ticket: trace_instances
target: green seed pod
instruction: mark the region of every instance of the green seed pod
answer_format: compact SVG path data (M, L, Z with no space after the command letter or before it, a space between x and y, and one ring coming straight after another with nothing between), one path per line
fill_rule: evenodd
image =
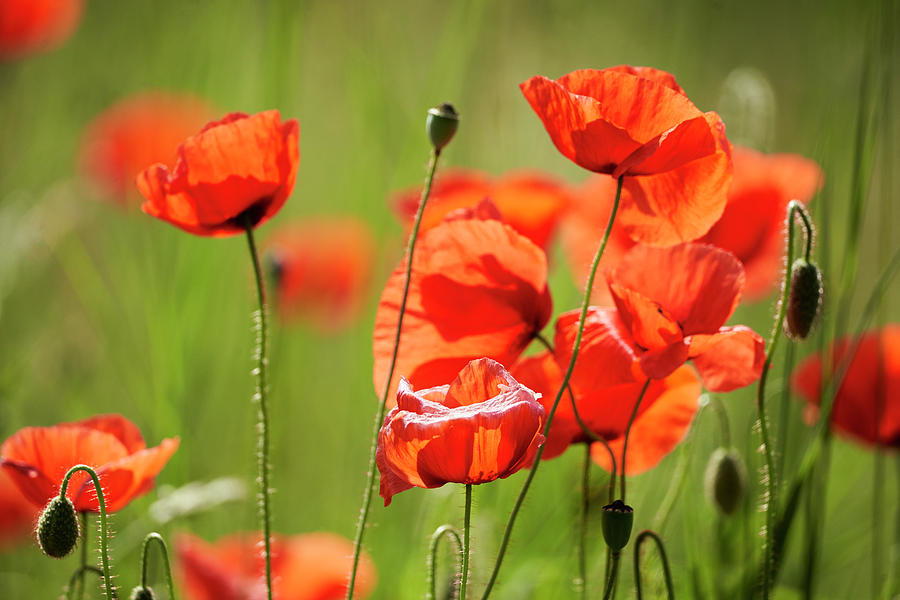
M129 600L155 600L155 595L150 587L146 587L140 586L136 586L132 591L129 597Z
M444 103L436 107L429 109L426 120L426 131L432 144L436 151L439 151L450 142L457 130L459 121L458 114L451 103Z
M785 334L792 339L801 340L807 337L819 312L822 300L823 290L820 271L814 263L809 262L802 258L798 258L794 262L791 269L791 281L784 327Z
M720 447L714 451L709 460L704 477L706 494L710 502L726 515L732 515L740 505L745 493L747 480L746 471L739 453L734 449L726 449Z
M633 525L633 508L627 505L621 500L615 500L613 503L602 507L601 520L602 530L605 541L611 550L615 553L621 551L627 544L630 538Z
M56 558L63 558L73 551L80 535L78 518L73 503L66 497L55 496L48 504L42 513L37 525L37 540L41 549L46 555Z

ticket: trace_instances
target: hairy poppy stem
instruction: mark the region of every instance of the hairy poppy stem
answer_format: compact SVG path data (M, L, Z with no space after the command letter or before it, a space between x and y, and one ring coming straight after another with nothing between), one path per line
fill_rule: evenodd
M92 565L80 565L71 575L65 591L67 600L72 600L74 595L74 588L80 583L80 591L79 593L83 595L85 586L85 573L94 573L102 578L103 572L98 568Z
M577 547L579 568L579 577L576 581L576 586L579 597L583 600L587 598L587 553L586 548L587 542L588 520L590 504L590 472L591 458L590 443L584 443L585 453L583 460L581 486L582 498L581 515L579 531L579 542Z
M254 371L256 378L256 391L254 396L258 409L258 442L257 446L259 518L264 540L265 577L268 600L273 599L271 565L271 522L269 464L268 460L270 443L269 416L266 375L268 363L267 350L268 342L267 313L264 283L258 253L254 239L253 226L249 213L244 214L247 241L254 272L259 308L254 320L256 325L256 339L255 356L258 365Z
M71 467L66 474L60 487L59 498L65 498L70 478L75 473L81 471L88 473L92 480L98 500L100 519L100 540L101 562L105 593L107 600L117 600L117 592L112 582L109 563L108 540L108 519L105 501L101 484L97 475L93 468L83 464Z
M174 587L167 546L164 540L160 534L156 532L150 532L144 539L141 552L141 563L142 567L141 576L141 586L146 589L148 588L148 567L149 563L148 556L148 549L151 542L156 542L161 552L166 574L169 596L169 600L174 600L175 596Z
M642 388L634 407L625 431L623 444L622 457L620 472L620 497L624 503L626 499L626 456L631 429L638 412L640 406L645 396L651 381L649 377Z
M375 417L364 494L354 542L354 552L346 599L351 600L353 596L363 537L371 503L374 487L376 466L375 461L378 433L385 417L387 399L390 393L392 380L398 357L403 320L406 309L415 247L424 210L430 194L439 157L442 151L436 148L432 150L422 194L409 239L406 254L406 267L403 293L399 309L398 320L393 351L384 389Z
M634 576L636 588L637 600L642 600L641 576L640 563L640 549L643 542L648 538L653 539L657 546L662 562L667 592L667 596L670 600L674 600L674 588L666 552L662 540L656 533L651 530L644 530L637 536L634 546Z
M467 585L469 565L470 545L470 530L471 508L472 484L466 484L465 488L466 492L465 502L463 539L462 562L461 579L459 595L459 600L465 600L467 591Z
M436 573L437 553L438 545L441 539L446 536L454 546L457 559L457 574L461 574L462 570L462 552L463 544L457 530L450 525L442 525L435 530L430 539L426 573L427 573L426 590L426 600L436 600L437 596L436 591Z
M615 588L620 558L620 552L613 552L611 555L611 565L609 569L609 575L606 584L603 600L609 600L612 596Z
M587 282L581 309L577 331L570 361L547 418L543 433L544 437L548 437L556 410L572 375L579 351L582 336L594 281L600 260L606 247L617 212L621 195L623 177L618 177L616 195L604 235L592 262ZM544 448L543 444L537 451L533 462L511 512L506 526L493 570L481 600L487 600L496 581L511 535L516 518L533 479L540 464Z

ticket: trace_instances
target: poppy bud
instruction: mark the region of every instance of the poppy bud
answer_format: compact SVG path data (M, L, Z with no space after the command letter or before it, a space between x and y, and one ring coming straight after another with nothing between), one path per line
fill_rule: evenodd
M142 586L136 586L132 591L129 597L129 600L155 600L155 595L151 588Z
M450 142L457 130L459 119L458 114L451 103L443 103L428 110L426 122L426 131L435 150L439 151Z
M633 523L633 508L627 505L621 500L615 500L613 503L602 507L602 513L601 522L603 535L606 542L610 549L615 553L621 551L628 543L632 529Z
M78 519L73 503L66 497L56 496L51 500L42 513L37 524L37 540L41 549L46 555L56 558L63 558L73 551L80 534Z
M818 314L822 299L823 290L820 272L816 265L801 258L794 260L791 270L791 279L785 326L785 332L787 336L793 339L801 340L806 338Z
M710 457L705 473L705 491L710 502L726 515L733 514L742 501L746 488L746 472L740 454L734 449L717 448Z

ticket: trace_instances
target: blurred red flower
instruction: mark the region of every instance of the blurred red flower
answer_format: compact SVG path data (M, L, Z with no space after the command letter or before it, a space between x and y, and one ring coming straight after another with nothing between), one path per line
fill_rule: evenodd
M177 568L185 595L190 600L264 600L267 594L263 576L265 567L260 551L261 537L257 534L239 534L223 537L213 545L190 534L181 534L176 541ZM271 543L272 554L271 559L275 598L282 600L337 600L345 597L354 544L342 537L328 532L317 532L288 536L274 536ZM375 586L376 578L374 566L367 554L362 552L356 579L356 592L361 597L368 595Z
M50 50L60 45L73 33L80 21L83 10L83 0L3 0L0 4L0 59L10 59L36 52Z
M545 412L535 393L519 383L497 362L486 357L468 362L451 384L414 391L408 381L402 378L397 394L397 405L387 415L379 433L376 460L381 476L380 493L388 506L393 495L412 487L437 488L449 482L479 484L507 477L532 462L544 438L541 433Z
M81 170L111 198L124 205L133 188L135 177L150 164L161 163L174 169L177 147L182 140L199 130L212 114L211 107L197 97L160 92L148 92L122 99L102 112L88 125L82 138L79 159Z
M266 221L279 211L293 189L299 160L299 123L293 119L283 122L277 109L250 115L232 112L220 120L209 123L196 135L187 138L177 149L177 159L173 172L162 164L153 164L137 176L137 185L146 200L142 206L143 211L196 235L217 237L237 234L244 231L244 219L248 218L254 227Z
M764 298L775 288L780 279L784 259L786 206L794 198L806 204L821 186L824 174L815 162L795 154L764 154L744 147L735 147L733 155L734 163L734 178L728 194L728 203L721 218L699 242L705 242L732 252L744 265L746 278L744 294L753 299Z
M847 337L837 340L825 355L831 358L824 366L821 354L813 354L796 367L792 377L793 388L809 403L812 417L817 414L822 395L823 370L832 378L836 369L846 358L848 352L855 350L834 401L831 417L832 424L836 430L864 443L900 449L900 324L893 323L865 333L857 340Z
M408 300L396 367L390 390L395 390L401 374L416 388L431 387L449 381L472 359L486 356L505 364L511 364L549 320L552 308L548 286L546 256L540 248L509 226L492 219L481 220L475 215L462 215L445 222L424 233L419 239L413 262ZM391 275L382 294L376 315L373 342L375 388L380 393L384 388L393 351L406 266L402 263Z
M458 209L476 207L484 198L489 198L498 209L503 221L542 248L546 248L556 227L558 221L569 200L567 187L550 176L535 172L525 172L511 173L495 178L481 172L470 170L453 170L436 177L422 220L420 232L438 226L447 214ZM421 190L421 186L402 191L393 197L394 210L404 224L411 225L419 204Z
M663 379L652 381L641 403L630 433L626 469L629 474L639 474L657 465L685 436L699 407L698 401L702 390L700 382L691 366L683 365ZM617 465L621 465L624 435L630 417L643 386L643 382L621 384L598 389L573 389L579 416L591 431L608 442L616 457ZM540 402L549 411L562 382L562 372L556 359L549 351L520 360L512 371L513 376L522 384L541 394ZM560 455L573 443L590 442L575 418L571 398L567 392L561 399L542 453L542 459L549 459ZM604 469L611 470L608 453L601 445L592 447L592 457Z
M8 474L0 468L0 550L28 537L29 533L33 531L39 515L40 509L25 498Z
M358 315L369 285L375 251L375 242L369 226L363 221L348 217L317 218L291 224L277 230L264 244L266 263L275 280L274 295L279 316L286 320L301 319L326 332L340 329L351 323Z
M760 376L764 357L764 341L757 333L745 326L722 327L739 302L744 277L741 263L729 252L703 244L685 244L666 248L636 246L627 253L617 268L605 273L616 309L589 308L578 362L571 381L576 389L592 390L630 382L664 378L690 358L707 388L712 391L729 391L750 384ZM561 314L557 321L556 346L561 364L569 364L580 311Z
M64 476L71 467L84 463L96 470L103 488L107 511L113 512L123 508L132 500L148 492L154 485L153 479L166 464L179 445L179 438L166 438L157 447L147 448L140 432L134 424L120 415L97 415L78 422L61 424L49 427L25 427L10 437L0 447L0 464L26 498L41 508L58 492ZM78 472L71 477L66 494L78 511L99 512L99 507L93 484L86 473Z
M581 70L570 73L555 81L542 76L535 76L520 85L523 93L544 124L558 150L575 163L593 172L625 177L623 195L617 219L633 239L652 245L669 245L695 239L706 233L722 214L732 174L731 151L720 116L713 112L703 113L693 105L669 73L651 68L620 66L601 70Z

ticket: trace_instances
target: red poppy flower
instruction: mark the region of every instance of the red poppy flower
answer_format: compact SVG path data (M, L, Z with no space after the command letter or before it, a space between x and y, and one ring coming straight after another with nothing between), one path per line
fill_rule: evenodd
M161 163L173 169L176 159L176 148L180 142L203 126L208 120L213 110L202 100L192 96L155 92L134 95L124 99L106 109L89 124L82 139L80 153L80 166L83 172L101 187L106 194L123 204L133 188L135 177L150 164Z
M323 331L334 331L347 325L358 315L364 295L368 288L375 249L375 242L369 227L365 222L350 217L313 219L288 225L275 232L265 245L266 260L275 277L275 297L278 314L286 320L303 319Z
M147 448L140 432L134 424L120 415L100 415L76 422L59 424L51 427L26 427L7 439L0 447L0 464L24 495L35 505L43 507L58 492L66 472L75 465L84 464L95 468L103 488L107 510L113 512L123 508L132 500L148 492L153 486L153 478L160 472L179 445L179 438L166 438L157 447ZM71 477L67 489L67 495L78 511L98 512L99 508L93 484L86 473L78 472Z
M543 122L553 142L563 155L588 170L625 178L623 197L617 218L632 238L652 245L669 245L692 240L706 233L722 214L731 177L730 145L724 135L724 124L714 112L703 113L693 105L670 74L655 69L620 66L601 70L583 70L572 72L555 81L537 75L520 85L524 95Z
M539 246L546 248L560 217L568 202L568 192L564 185L549 176L534 172L511 173L495 179L481 172L466 170L448 171L435 179L421 223L421 232L440 224L447 214L457 209L476 207L482 199L488 198L495 204L504 221ZM417 210L421 194L421 186L403 191L395 196L393 203L396 212L404 224L411 224Z
M535 393L517 382L499 363L487 358L470 361L459 373L451 384L415 391L405 379L401 380L397 395L397 405L387 415L379 433L376 459L381 476L380 493L388 506L393 495L412 487L435 488L449 482L479 484L507 477L532 461L544 438L541 433L545 412Z
M546 281L547 271L546 256L540 248L509 226L495 220L483 220L469 216L446 221L421 235L414 256L407 307L394 377L390 389L395 390L401 374L416 388L430 387L450 381L472 358L488 357L510 365L550 319L552 305ZM397 322L405 277L405 265L401 264L391 275L384 290L376 313L373 345L375 386L379 393L383 390L394 346Z
M832 345L828 354L832 358L824 367L821 355L816 354L807 358L795 369L792 379L793 388L816 410L821 400L823 368L828 370L829 377L833 377L835 367L843 362L848 352L855 349L833 404L831 419L832 424L838 431L864 443L895 448L900 448L900 324L895 323L863 334L856 343L848 337L842 338Z
M177 572L180 576L185 597L191 600L264 600L267 594L263 577L265 566L260 550L261 536L254 534L238 534L224 537L212 545L192 535L183 534L176 539ZM354 544L342 537L328 532L317 532L284 537L274 536L271 542L271 562L275 598L282 600L337 600L345 597ZM367 554L363 551L357 572L355 592L361 597L368 595L375 586L376 578L374 566Z
M629 474L638 474L652 468L678 444L687 432L699 406L698 401L702 390L700 381L690 366L681 366L664 379L652 381L641 403L630 433L626 470ZM617 465L621 464L624 435L630 416L643 387L642 383L626 383L598 389L573 389L579 415L587 427L607 441L616 456ZM549 351L521 360L513 370L513 376L524 385L541 394L541 402L548 412L562 383L562 372L556 359ZM575 418L570 396L566 394L562 398L556 412L542 455L542 459L550 459L563 453L570 444L590 441L581 429ZM594 460L605 469L611 469L607 451L599 445L591 449Z
M62 44L74 31L80 21L83 10L83 0L3 0L0 4L0 59L9 59L35 52L50 50Z
M254 226L265 222L280 210L293 188L299 160L299 124L294 118L282 123L279 111L271 110L251 115L231 112L220 120L209 123L197 134L186 139L177 149L177 159L173 172L161 164L152 165L138 175L136 184L146 200L142 206L143 211L196 235L220 237L244 232L243 218L248 218Z
M712 391L727 391L748 385L759 377L764 359L764 341L758 334L744 326L722 327L738 304L744 277L742 265L731 253L703 244L685 244L666 248L637 246L627 253L617 268L605 273L617 309L591 308L586 323L578 363L573 374L573 384L578 389L601 389L608 386L642 380L644 376L654 379L663 379L690 358L698 370L705 386ZM577 310L561 315L558 320L556 344L562 364L568 364L578 319Z
M20 540L25 539L33 529L37 521L40 509L26 499L4 469L0 469L0 549L11 545Z
M792 198L807 203L821 186L823 179L822 171L815 162L795 154L778 154L766 155L744 147L734 147L734 178L728 194L728 203L721 218L700 241L711 244L732 252L744 265L746 277L744 294L757 300L769 294L779 281L783 264L785 241L784 227L787 205Z

